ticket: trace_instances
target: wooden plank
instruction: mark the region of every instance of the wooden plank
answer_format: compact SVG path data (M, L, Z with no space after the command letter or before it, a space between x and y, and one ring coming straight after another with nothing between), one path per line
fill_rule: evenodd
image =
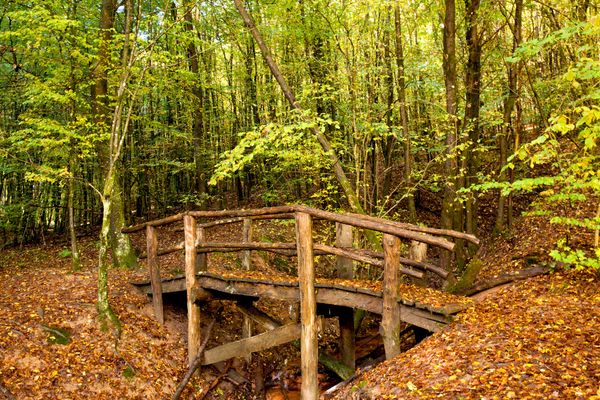
M188 326L188 366L190 366L196 357L199 348L201 344L201 332L200 321L201 317L199 305L194 302L192 291L197 282L198 265L196 249L196 240L197 236L196 221L192 216L186 215L184 219L185 249L185 275L187 298Z
M160 275L160 271L157 257L158 241L156 230L153 226L148 225L146 228L147 254L148 254L147 262L149 270L151 285L154 316L160 324L164 324L163 298L162 295L162 283Z
M256 282L244 280L226 279L215 274L203 273L196 277L200 287L212 291L231 295L257 298L262 297L288 301L299 301L300 297L297 282ZM359 308L373 313L382 314L381 294L370 290L357 291L355 287L336 285L331 286L320 284L315 284L317 302L345 307ZM186 290L184 277L176 277L163 280L163 293L172 293ZM133 284L146 294L150 294L150 286L148 282L138 282Z
M451 316L445 315L411 307L401 306L401 312L403 313L409 311L416 316L430 320L439 322L445 325L453 321L453 317Z
M390 359L399 354L401 350L400 343L400 336L401 308L397 301L398 297L398 276L399 258L401 243L399 238L385 233L383 237L384 259L383 300L382 331L382 336L385 349L386 359Z
M355 370L355 341L354 318L354 309L350 307L344 307L340 309L338 318L340 333L339 343L342 362ZM353 244L353 234L351 226L339 223L336 223L336 247L341 248L352 248ZM352 279L354 276L354 263L350 258L339 255L336 258L337 277L344 279Z
M300 291L301 320L302 324L301 335L301 371L302 375L301 394L303 400L318 400L319 392L317 372L318 366L318 331L316 309L316 296L314 284L315 277L313 252L312 221L311 216L305 213L296 213L296 232L298 267Z
M192 288L190 293L191 299L192 302L197 303L205 302L211 300L215 299L215 296L211 293L200 286L198 281L197 280L195 284Z
M281 300L295 301L299 301L299 292L298 287L284 286L276 286L272 284L262 283L228 281L212 277L201 275L198 278L205 289L214 290L235 295L241 295L249 297L264 297Z
M253 320L253 321L269 330L272 330L278 328L283 325L278 321L277 321L265 313L258 309L250 302L238 301L236 304L237 308L247 317Z
M411 307L402 307L402 321L423 328L432 332L437 332L443 328L447 323L433 320L426 317L428 316Z
M242 357L253 352L262 351L300 338L302 329L300 324L289 324L252 337L239 340L235 342L231 342L211 349L205 352L202 365L208 365L233 358L238 357Z

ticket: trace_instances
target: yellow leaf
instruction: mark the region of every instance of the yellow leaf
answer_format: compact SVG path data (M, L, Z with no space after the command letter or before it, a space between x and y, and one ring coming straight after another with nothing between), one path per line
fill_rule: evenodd
M418 389L415 384L413 384L410 380L407 384L407 388L411 391L416 391Z

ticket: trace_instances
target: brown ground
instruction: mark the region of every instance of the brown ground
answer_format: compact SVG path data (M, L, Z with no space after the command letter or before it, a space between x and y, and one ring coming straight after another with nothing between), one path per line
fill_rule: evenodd
M557 272L506 285L490 291L473 307L462 313L457 320L443 331L433 335L415 347L395 358L359 375L335 395L337 399L593 399L600 400L600 274L591 272L564 270L560 266ZM543 217L518 218L513 234L505 238L488 237L480 253L484 266L478 278L480 282L506 273L521 270L535 264L552 264L548 252L559 237L569 236L571 243L592 243L591 233L566 232ZM593 214L593 207L575 210L578 215Z
M186 357L185 318L180 305L167 301L165 326L161 326L153 320L148 299L135 291L127 282L147 278L145 270L129 271L112 269L110 275L111 303L123 324L123 331L117 347L111 334L99 332L95 308L97 250L94 238L82 240L84 269L77 273L70 272L70 259L58 254L68 246L65 242L4 250L0 254L0 400L3 386L19 399L169 399L185 371ZM503 287L466 312L452 325L396 358L360 375L337 394L337 398L403 398L494 399L515 398L600 399L600 282L597 275L578 272L560 272ZM491 239L482 252L484 262L483 279L540 261L557 232L542 219L522 220L511 239ZM232 366L248 379L249 383L236 386L226 380L212 391L208 398L252 398L255 367L260 363L267 384L296 386L297 352L289 345L256 356L251 367L238 360ZM208 347L239 336L240 315L225 304L214 328ZM197 399L202 397L218 373L206 367L201 376L191 381L182 398ZM284 241L288 229L284 226L257 230L257 240ZM182 272L181 256L173 255L160 260L164 275ZM211 260L211 264L227 270L240 265L237 257L230 254ZM263 304L263 308L280 319L290 318L284 304ZM51 343L51 336L57 336L54 327L70 332L70 342L66 345ZM161 247L181 240L181 232L161 232ZM214 241L241 235L237 228L216 231ZM290 267L279 258L272 256L270 260L280 273ZM259 256L252 259L267 274L271 267ZM142 236L134 236L135 247L144 248ZM321 260L319 266L326 276L328 261Z

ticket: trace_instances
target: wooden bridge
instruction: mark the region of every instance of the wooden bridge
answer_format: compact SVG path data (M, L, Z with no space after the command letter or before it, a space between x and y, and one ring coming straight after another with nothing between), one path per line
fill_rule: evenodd
M477 237L460 232L416 226L358 214L334 213L298 205L247 210L191 211L123 229L126 234L146 229L148 266L150 271L150 281L133 283L143 291L152 295L155 317L163 323L162 293L186 292L188 316L188 359L190 364L194 361L201 343L200 303L216 299L233 299L244 316L243 339L207 350L202 356L202 364L206 365L264 350L300 338L301 347L302 399L318 399L318 384L317 379L319 314L338 317L340 328L340 350L343 363L354 369L354 310L361 309L382 315L381 330L387 359L400 353L399 333L402 321L435 332L452 320L454 315L468 306L470 300L425 287L400 283L400 273L422 280L425 270L447 279L448 273L441 267L401 256L401 240L411 240L437 247L444 251L453 251L454 243L446 238L463 239L479 245ZM294 277L275 277L251 270L250 255L253 250L266 251L297 257L298 275ZM295 243L269 243L252 241L252 220L295 219ZM300 303L300 323L281 325L254 307L252 302L261 298L284 300ZM216 274L208 271L206 254L214 252L242 252L242 270L225 274ZM185 275L161 280L158 257L178 251L185 251ZM157 227L183 221L184 241L169 249L158 249ZM210 242L206 240L206 230L222 224L242 224L240 242ZM353 227L383 234L382 242L383 252L354 248ZM336 223L336 244L332 245L313 243L313 223L315 219ZM337 279L323 279L315 276L314 255L336 255ZM375 282L353 279L354 261L383 268L383 279ZM267 333L251 336L251 320L268 328Z

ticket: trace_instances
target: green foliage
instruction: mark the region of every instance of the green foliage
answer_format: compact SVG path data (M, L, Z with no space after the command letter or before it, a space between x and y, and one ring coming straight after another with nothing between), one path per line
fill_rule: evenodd
M70 343L71 339L71 333L63 328L53 326L43 325L42 324L42 328L49 334L47 340L49 344L55 344L66 345Z
M224 153L216 166L210 181L210 185L216 185L218 182L253 169L260 171L266 189L262 195L262 200L267 204L281 202L285 197L287 193L293 192L295 186L302 185L314 186L319 188L311 197L316 201L328 199L333 193L338 194L339 188L330 178L321 176L322 172L329 167L329 159L317 142L312 130L315 126L312 122L307 122L305 117L294 112L289 117L289 124L271 123L257 127L257 129L241 133L239 142L233 149ZM336 127L338 123L328 118L316 118L317 128L323 132L326 127Z
M70 257L72 254L71 250L67 249L62 249L58 254L59 257L64 258Z
M123 376L128 379L131 379L135 377L135 371L132 367L128 365L123 371Z
M596 43L600 38L600 19L594 18L588 22L574 23L549 35L545 39L531 41L523 45L515 54L513 61L533 56L545 46L557 45L566 41L576 41L579 56L559 78L557 84L562 87L570 88L572 95L568 102L562 104L560 108L555 109L549 120L549 126L542 134L519 147L507 161L506 169L514 169L519 165L535 172L535 176L520 178L511 183L507 182L488 181L473 188L479 190L500 189L505 195L517 192L535 192L539 194L535 212L539 215L551 215L550 211L559 202L566 205L572 205L578 202L589 202L595 205L600 199L600 159L598 148L600 141L600 106L596 103L600 95L600 61L588 57L590 43ZM551 253L552 257L561 263L579 268L599 268L599 249L570 248L563 238ZM566 215L554 216L549 221L554 224L591 231L600 230L600 220L596 218L589 218L570 213L567 206Z
M581 249L574 249L568 246L565 239L560 239L556 248L549 253L556 261L562 263L567 269L572 267L578 270L589 269L600 271L600 248L596 248L591 254Z

